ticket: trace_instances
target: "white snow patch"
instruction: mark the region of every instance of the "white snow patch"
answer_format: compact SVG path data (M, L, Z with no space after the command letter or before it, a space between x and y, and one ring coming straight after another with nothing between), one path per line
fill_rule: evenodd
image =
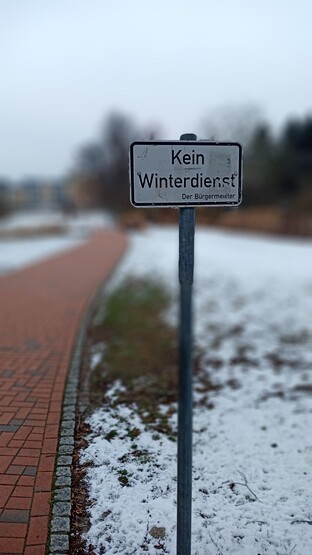
M69 231L82 230L89 232L96 229L106 227L111 227L114 225L114 221L111 215L104 211L82 211L72 215L68 215L61 212L51 210L36 211L15 212L0 220L0 230L17 230L31 228L37 228L56 225L67 227Z
M83 241L73 237L40 237L38 238L26 239L18 240L0 241L0 275L7 274L34 263L48 258L54 255L75 247L80 245Z
M312 475L312 444L310 436L312 425L312 242L289 241L198 229L196 235L194 302L195 343L202 351L201 368L220 389L207 392L210 409L197 403L194 413L193 498L192 554L271 555L309 555L312 551L312 494L310 486ZM151 431L145 429L135 410L120 406L114 411L105 406L91 417L92 432L89 446L81 455L82 461L97 461L88 471L88 485L93 503L90 509L91 529L86 535L87 542L95 544L97 554L104 545L107 554L164 553L175 554L176 514L176 444L163 435L157 440ZM128 254L110 287L115 287L125 276L158 276L177 294L178 232L172 228L151 229L141 233L134 233ZM135 440L139 450L148 450L149 460L143 464L133 457L118 459L132 452L133 441L128 435L129 426L138 428L142 432ZM166 535L163 541L152 538L148 533L152 526L165 527ZM194 382L194 399L198 402L206 396ZM127 471L129 486L122 486L118 479L122 470ZM109 441L104 436L115 428L119 434ZM163 551L159 549L159 540L165 545Z
M64 235L27 237L20 238L0 239L0 275L7 274L56 254L80 245L93 233L99 229L104 229L114 226L113 221L109 214L102 212L83 212L73 216L65 216L58 212L27 212L25 213L16 213L0 221L0 230L11 231L32 228L38 228L51 225L61 225L67 230Z

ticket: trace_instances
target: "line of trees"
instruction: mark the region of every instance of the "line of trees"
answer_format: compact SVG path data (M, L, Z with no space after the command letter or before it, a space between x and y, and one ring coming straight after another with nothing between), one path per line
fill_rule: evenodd
M307 213L312 214L312 116L289 120L278 134L274 133L270 125L265 122L256 108L252 106L221 108L202 121L203 132L199 139L234 141L242 142L243 148L243 207L278 207L286 212ZM91 207L104 208L115 213L121 213L129 210L129 179L128 160L129 144L134 140L151 140L161 138L154 128L141 128L130 118L122 114L116 113L110 115L105 121L98 139L91 143L83 146L76 155L69 181L74 184L79 193L82 207ZM7 184L0 182L0 215L5 212L4 193Z
M244 177L246 195L246 205L267 205L278 205L289 211L295 210L301 212L312 212L312 117L309 116L301 120L291 120L287 122L279 136L274 137L269 126L264 124L257 126L245 150Z
M301 119L297 118L289 119L278 134L274 134L269 124L265 122L259 110L253 106L221 108L205 121L206 136L219 140L235 140L241 142L243 149L244 186L243 205L247 207L252 206L278 206L287 210L312 211L312 116L309 115Z
M262 120L259 111L252 107L246 107L234 110L230 108L207 119L203 124L204 134L203 139L240 141L243 145L244 194L243 207L278 206L286 210L295 210L305 212L312 212L312 116L307 116L302 119L293 119L288 121L278 135L275 135L269 125ZM129 145L132 140L157 139L156 133L151 129L141 129L129 118L121 114L113 114L106 120L99 140L82 148L77 155L74 172L79 185L93 200L94 205L101 206L116 212L121 212L129 209L129 186L128 159Z

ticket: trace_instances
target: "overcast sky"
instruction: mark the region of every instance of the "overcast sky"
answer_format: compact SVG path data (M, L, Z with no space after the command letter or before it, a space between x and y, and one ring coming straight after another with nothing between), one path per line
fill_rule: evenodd
M221 106L255 105L259 108L276 129L290 116L303 116L312 112L312 31L312 0L45 0L0 0L0 52L1 84L0 113L0 175L16 179L31 175L57 176L70 169L79 146L97 137L102 123L111 111L118 111L131 116L140 124L161 127L162 138L176 139L184 132L195 132L202 136L202 120Z

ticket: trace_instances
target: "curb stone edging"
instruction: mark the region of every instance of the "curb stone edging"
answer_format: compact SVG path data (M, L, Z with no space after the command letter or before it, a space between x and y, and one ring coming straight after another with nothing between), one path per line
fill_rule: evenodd
M54 472L54 486L52 492L52 515L50 521L50 532L48 542L48 553L51 555L69 555L70 528L71 526L71 469L73 457L77 394L79 379L80 367L88 323L91 316L91 312L98 297L98 292L91 303L81 323L70 366L64 395L57 453L57 460Z
M126 242L118 257L114 261L106 275L98 285L91 296L82 315L73 344L62 405L62 415L60 421L58 444L56 455L56 462L53 475L53 484L51 492L51 505L49 533L45 552L49 555L70 555L71 507L72 481L72 466L75 440L76 418L77 411L82 414L88 406L89 377L88 372L86 377L80 375L84 349L88 327L94 314L96 306L103 297L126 251L128 240L125 234L123 234ZM82 379L82 392L80 392L78 404L78 387Z
M69 548L70 540L71 518L72 465L73 458L77 403L81 364L87 331L88 326L94 312L96 305L103 295L111 276L109 275L97 290L86 311L77 334L68 374L62 406L62 412L57 453L57 460L54 472L54 479L52 491L50 529L47 545L47 553L50 555L70 555ZM84 406L83 400L80 405Z

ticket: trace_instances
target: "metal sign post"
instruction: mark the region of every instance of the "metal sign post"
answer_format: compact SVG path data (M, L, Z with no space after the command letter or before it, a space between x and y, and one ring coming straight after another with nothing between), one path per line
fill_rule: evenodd
M242 198L241 184L242 180L242 149L238 143L198 141L195 134L183 134L179 141L144 141L132 143L130 147L130 169L131 203L137 207L179 207L179 267L180 301L179 396L178 425L178 475L177 498L177 555L191 555L192 473L192 296L194 253L195 206L238 206Z
M191 524L192 502L192 291L194 264L194 242L195 220L195 208L180 208L179 221L179 271L180 293L180 326L179 393L178 422L178 465L177 500L177 555L191 555ZM196 140L196 135L190 134L181 135L181 140Z

